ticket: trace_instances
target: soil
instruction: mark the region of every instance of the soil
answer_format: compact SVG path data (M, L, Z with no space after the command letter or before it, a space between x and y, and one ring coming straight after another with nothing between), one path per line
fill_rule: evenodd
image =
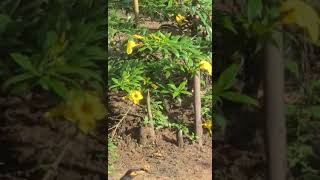
M127 170L134 168L138 168L142 166L148 166L152 169L149 171L151 172L135 179L181 179L187 179L191 180L195 179L210 180L212 179L212 146L208 144L205 144L201 151L194 145L189 144L182 148L180 148L171 141L175 141L175 136L170 130L157 131L157 147L142 147L134 140L127 136L126 140L119 141L119 144L117 154L119 158L115 164L115 172L113 176L108 178L116 180L123 176ZM157 153L160 153L159 156L153 156ZM210 141L207 137L206 143Z
M102 122L98 125L96 130L89 135L85 135L77 130L76 126L72 123L66 120L58 119L47 120L43 118L43 113L58 101L51 97L53 96L33 93L21 97L4 95L0 96L0 124L0 142L1 146L0 161L0 180L22 180L31 179L35 180L49 178L46 180L54 179L87 180L91 179L98 180L106 178L105 167L105 146L105 127Z
M112 117L120 117L117 119L121 119L129 107L132 109L118 127L117 132L114 136L118 145L116 153L118 158L113 165L114 169L112 173L108 178L113 180L117 180L126 173L127 170L147 166L151 168L149 172L135 178L138 180L146 179L150 180L155 179L175 179L194 180L198 179L205 180L212 180L212 137L207 133L204 134L204 143L201 149L198 148L197 144L193 144L184 137L184 147L178 148L176 134L172 129L166 129L156 130L156 144L143 146L139 145L139 127L142 121L142 117L146 115L141 106L135 106L129 102L121 99L122 95L118 93L110 94L109 92L108 96L109 98L108 109L111 114L109 114L109 129L114 126L120 120L116 121ZM192 112L189 107L182 106L180 107L173 107L171 110L171 115L188 124L188 126L192 126ZM109 137L113 135L114 128L108 131Z

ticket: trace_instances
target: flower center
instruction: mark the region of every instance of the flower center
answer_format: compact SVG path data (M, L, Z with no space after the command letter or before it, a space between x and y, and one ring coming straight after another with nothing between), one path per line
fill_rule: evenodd
M81 111L85 113L91 113L92 112L92 108L86 103L84 103L81 107Z

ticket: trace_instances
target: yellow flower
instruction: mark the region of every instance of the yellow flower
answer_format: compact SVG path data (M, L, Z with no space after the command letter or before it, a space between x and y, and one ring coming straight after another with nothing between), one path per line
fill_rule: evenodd
M57 106L57 107L46 113L45 112L45 116L53 117L57 117L61 116L65 118L65 119L77 124L80 130L81 130L85 133L87 133L92 130L95 126L96 125L96 121L103 119L106 115L106 109L105 107L100 100L96 93L92 92L86 92L81 96L73 91L70 94L68 101Z
M206 121L204 121L206 122L202 124L202 127L208 130L210 135L212 135L212 120L210 119Z
M78 127L85 133L87 133L92 130L95 126L97 120L101 120L102 119L106 116L106 109L104 105L102 103L99 97L93 92L85 92L84 96L82 97L81 98L80 94L72 93L69 100L66 105L66 111L64 115L65 118L74 121L74 120L78 123Z
M281 11L284 15L284 16L281 21L283 24L288 25L294 24L299 26L300 27L305 29L309 35L311 40L314 42L317 42L319 38L319 27L320 21L318 13L315 9L306 2L302 0L286 0L288 1L284 1L281 5Z
M133 102L135 104L139 104L140 100L144 99L143 98L143 97L140 91L131 91L127 97L127 98Z
M286 14L281 21L282 24L287 25L294 24L296 21L296 16L297 18L296 11L292 10L284 10Z
M156 84L152 83L151 86L155 89L159 88L158 87Z
M132 54L133 48L138 45L134 42L135 41L129 40L127 44L127 54Z
M199 63L200 69L200 70L207 71L210 76L212 76L212 67L210 63L204 60L203 60Z
M177 24L181 26L185 20L185 17L179 14L175 17L177 23L179 23Z
M136 34L132 36L134 37L134 38L142 40L140 39L144 39L144 37Z

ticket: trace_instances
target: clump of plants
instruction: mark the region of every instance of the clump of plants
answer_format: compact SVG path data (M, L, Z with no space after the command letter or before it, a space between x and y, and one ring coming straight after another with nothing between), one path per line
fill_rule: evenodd
M117 150L116 142L110 138L108 138L108 175L112 174L114 170L113 164L117 159L116 148Z
M107 58L107 54L105 50L104 39L108 36L104 28L106 24L104 20L104 9L99 1L86 0L80 1L69 1L51 0L49 1L38 1L31 3L27 1L15 1L17 2L4 1L0 3L0 10L1 32L0 36L1 42L5 42L6 51L3 51L1 65L1 87L4 92L20 96L27 94L30 92L54 96L63 104L69 104L64 106L65 111L73 111L74 115L68 115L68 119L63 112L65 118L75 122L80 122L79 127L86 132L94 126L94 121L105 116L105 110L100 100L103 90L104 79L103 76ZM92 115L93 111L87 111L82 109L87 103L100 108L98 115ZM82 95L75 96L75 91L86 94L87 98L81 104L78 98ZM75 117L81 115L88 118L81 120ZM50 114L58 114L56 110ZM62 108L59 105L56 109ZM4 47L3 43L0 47ZM90 95L94 91L94 95Z
M212 105L210 97L212 82L212 52L211 54L212 40L211 5L209 1L200 1L198 5L185 0L181 5L176 1L139 1L140 5L140 17L144 18L147 17L154 21L170 21L171 26L182 34L177 34L161 30L155 31L135 25L132 3L122 3L118 4L114 1L110 1L109 11L108 38L108 50L110 50L108 61L108 90L114 92L122 92L116 94L125 94L122 99L128 101L132 101L127 106L136 106L145 109L146 115L141 120L144 125L148 125L152 122L147 115L147 104L142 103L148 99L148 92L150 95L150 103L153 120L153 124L156 130L164 128L168 128L174 131L181 131L191 142L195 142L196 138L195 134L190 131L190 125L184 122L171 119L167 116L166 109L171 108L178 107L184 104L191 104L190 99L193 94L192 86L193 82L193 77L197 71L201 71L203 104L202 108L203 120L203 126L211 135L212 121ZM195 29L197 33L191 33L191 28ZM127 14L121 13L124 10Z

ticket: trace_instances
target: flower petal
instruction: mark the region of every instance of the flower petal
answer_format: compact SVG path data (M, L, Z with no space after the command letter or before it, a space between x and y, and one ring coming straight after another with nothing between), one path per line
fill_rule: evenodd
M144 37L137 34L136 34L132 36L135 38L138 39L144 39Z
M202 60L199 64L199 66L200 70L207 71L210 76L212 76L212 67L210 63L204 60Z
M133 49L136 45L136 43L134 41L130 40L129 39L127 46L127 54L132 54Z
M87 119L83 118L79 120L79 124L78 125L80 130L84 132L86 134L90 132L92 130L93 130L96 124L94 120L92 119Z

